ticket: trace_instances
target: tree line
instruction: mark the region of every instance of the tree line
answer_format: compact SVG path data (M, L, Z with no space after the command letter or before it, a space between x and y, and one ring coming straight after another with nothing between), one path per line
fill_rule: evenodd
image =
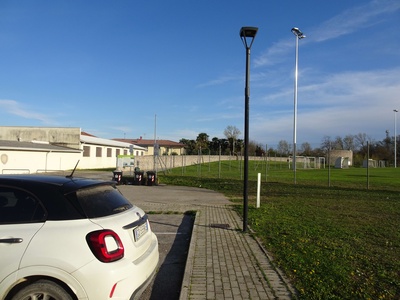
M186 153L188 155L196 155L201 154L206 155L239 155L243 152L244 146L244 140L237 137L242 133L236 126L228 125L224 131L224 138L213 137L210 141L209 135L205 133L201 133L197 136L196 140L191 140L182 138L179 142L185 145ZM264 156L266 152L261 145L253 141L249 141L249 154L256 156Z
M376 141L371 138L365 133L360 133L353 135L349 134L344 137L338 136L332 138L329 136L324 136L319 147L313 148L310 143L306 142L297 147L297 155L301 156L320 157L325 157L329 150L349 150L353 151L353 165L358 166L362 165L363 160L368 158L372 159L385 161L387 165L392 165L394 161L394 152L395 138L386 131L386 137L380 141ZM229 125L224 131L225 138L212 137L211 141L206 133L200 133L195 140L181 139L179 142L185 145L186 155L197 155L201 154L206 155L241 155L244 151L244 141L238 138L241 132L235 126ZM285 157L293 156L292 144L285 140L280 140L276 147L269 147L266 151L267 145L263 145L254 141L249 141L249 155L254 156L267 156L272 157L276 156ZM396 151L398 161L399 159L399 151ZM397 136L397 144L399 141L399 136Z

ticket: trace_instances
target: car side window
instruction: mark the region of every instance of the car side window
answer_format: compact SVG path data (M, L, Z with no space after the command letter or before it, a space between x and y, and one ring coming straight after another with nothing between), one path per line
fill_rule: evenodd
M41 222L45 220L46 213L39 200L35 197L27 192L22 190L17 189L8 187L0 187L0 224L26 223L37 222Z

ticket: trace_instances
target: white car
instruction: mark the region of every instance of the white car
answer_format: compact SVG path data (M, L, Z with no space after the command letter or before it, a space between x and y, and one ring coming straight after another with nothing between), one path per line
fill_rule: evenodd
M157 238L151 230L147 215L139 208L131 204L115 187L115 183L81 178L34 175L0 175L0 300L45 299L67 300L87 299L91 300L112 299L136 299L151 280L156 270L159 258Z

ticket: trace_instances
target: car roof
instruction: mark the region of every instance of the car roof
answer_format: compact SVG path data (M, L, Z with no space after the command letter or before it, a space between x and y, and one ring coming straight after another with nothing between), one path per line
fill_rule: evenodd
M51 175L22 174L12 174L10 175L0 175L0 184L6 184L23 186L28 185L34 184L54 186L66 193L76 190L92 186L103 185L115 185L115 182L109 181L105 181L94 179L75 177L71 177Z

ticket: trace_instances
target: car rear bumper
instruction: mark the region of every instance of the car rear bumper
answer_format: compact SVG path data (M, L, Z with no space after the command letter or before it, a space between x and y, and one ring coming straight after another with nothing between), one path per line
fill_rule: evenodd
M157 238L152 232L152 239L151 244L143 255L134 261L128 262L126 258L113 263L102 263L96 260L79 270L73 273L76 278L83 286L89 299L112 299L119 300L136 299L137 295L140 295L151 281L157 269L159 259L158 244Z
M138 266L140 266L140 274L136 273L131 275L130 277L126 278L118 283L114 293L114 296L110 299L126 299L126 292L131 291L128 295L131 295L130 299L137 299L140 295L146 288L151 281L154 276L156 272L159 259L158 245L158 241L154 234L155 239L153 240L151 245L143 256L132 263L138 271ZM135 285L135 289L132 292L132 283L141 277L141 285Z
M154 269L154 270L150 277L148 277L146 281L133 293L129 300L136 300L140 298L140 297L152 281L156 274L157 269Z

